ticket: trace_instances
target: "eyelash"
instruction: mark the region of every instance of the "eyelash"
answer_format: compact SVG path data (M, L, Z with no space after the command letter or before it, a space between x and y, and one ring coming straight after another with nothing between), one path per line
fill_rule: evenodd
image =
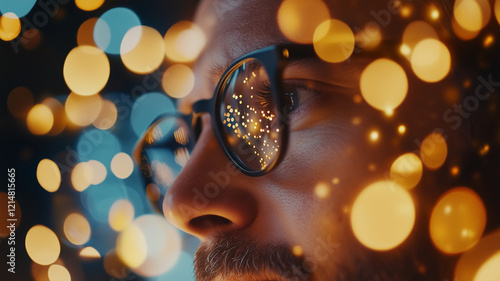
M284 94L285 96L285 103L287 107L287 113L292 113L299 105L299 96L297 92L303 89L309 89L306 87L298 83L285 83L285 87L286 89ZM267 110L272 110L274 106L273 100L271 97L271 91L272 91L270 83L267 81L262 81L261 86L255 91L256 95L260 100L260 104ZM288 105L287 102L291 103L291 105Z

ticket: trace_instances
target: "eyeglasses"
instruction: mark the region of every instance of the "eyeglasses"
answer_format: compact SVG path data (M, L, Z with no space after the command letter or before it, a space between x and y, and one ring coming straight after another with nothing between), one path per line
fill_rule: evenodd
M210 113L212 122L212 126L219 143L228 157L241 172L249 176L261 176L271 171L280 161L285 153L288 141L288 112L296 107L297 97L293 92L286 92L283 83L283 70L290 60L307 58L315 56L314 48L310 45L283 44L271 46L254 51L239 58L228 67L219 81L212 99L196 101L193 105L193 113L189 115L175 114L164 114L156 118L144 135L136 148L135 157L140 166L147 183L154 183L162 194L172 183L185 165L201 131L201 113Z

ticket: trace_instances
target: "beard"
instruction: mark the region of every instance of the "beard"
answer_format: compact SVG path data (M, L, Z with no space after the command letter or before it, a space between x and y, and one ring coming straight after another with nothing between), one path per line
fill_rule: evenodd
M278 243L262 245L254 241L245 235L239 234L229 234L225 233L215 237L211 244L202 244L195 254L195 273L197 281L228 280L281 280L308 281L312 280L310 271L304 263L302 257L294 256L290 246Z
M396 249L387 253L372 251L354 246L334 254L320 265L312 266L304 256L295 256L290 245L283 243L265 244L259 243L245 235L232 233L224 233L214 237L211 243L203 243L195 254L195 275L197 281L237 281L260 280L293 281L369 281L378 280L382 281L403 280L439 280L435 277L452 276L448 270L446 275L438 274L439 269L435 267L438 263L436 256L432 255L425 249L421 249L424 254L412 247L402 247L405 249ZM422 272L422 264L426 265L426 269Z

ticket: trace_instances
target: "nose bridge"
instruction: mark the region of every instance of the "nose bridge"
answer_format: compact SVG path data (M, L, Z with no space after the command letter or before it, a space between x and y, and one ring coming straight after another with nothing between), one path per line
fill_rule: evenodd
M246 227L253 221L257 213L257 203L254 195L248 184L249 177L242 174L232 163L218 143L208 114L203 114L200 120L203 124L202 132L188 162L176 180L167 192L163 204L164 215L169 221L182 230L202 238L206 237L218 231L227 231Z

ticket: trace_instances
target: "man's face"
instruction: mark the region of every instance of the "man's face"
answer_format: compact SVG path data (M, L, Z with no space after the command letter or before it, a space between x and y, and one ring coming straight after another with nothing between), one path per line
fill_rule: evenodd
M428 234L423 222L422 226L417 222L410 235L402 244L389 251L374 251L361 244L352 231L351 212L355 200L363 189L373 183L387 179L392 164L396 158L405 153L418 151L420 142L439 125L442 113L446 108L444 98L437 94L446 90L442 83L428 84L419 81L411 72L408 61L400 53L380 52L383 48L401 40L403 28L412 21L390 12L391 4L381 0L355 4L348 1L329 3L331 16L347 23L355 33L361 33L369 22L377 22L377 17L372 14L384 10L392 16L377 24L383 37L379 47L374 50L361 49L348 60L340 63L327 63L315 58L287 68L284 75L285 84L292 81L300 101L290 118L289 146L281 163L268 174L258 177L249 177L237 171L218 143L208 115L203 115L203 129L189 162L168 192L164 204L166 217L177 227L200 238L203 244L197 254L196 271L198 280L378 280L407 279L432 267L420 259L416 243ZM196 100L211 98L222 70L240 56L263 47L290 41L282 34L276 19L281 1L254 0L250 1L215 1L203 1L194 21L204 29L209 42L195 67L196 86L191 95L184 100L182 107L187 108ZM359 82L362 72L368 64L381 57L389 58L399 63L407 73L409 88L408 95L402 105L391 115L370 106L361 98ZM205 188L209 182L218 184L217 190ZM411 196L417 201L423 197L416 191ZM386 49L399 50L393 46Z

